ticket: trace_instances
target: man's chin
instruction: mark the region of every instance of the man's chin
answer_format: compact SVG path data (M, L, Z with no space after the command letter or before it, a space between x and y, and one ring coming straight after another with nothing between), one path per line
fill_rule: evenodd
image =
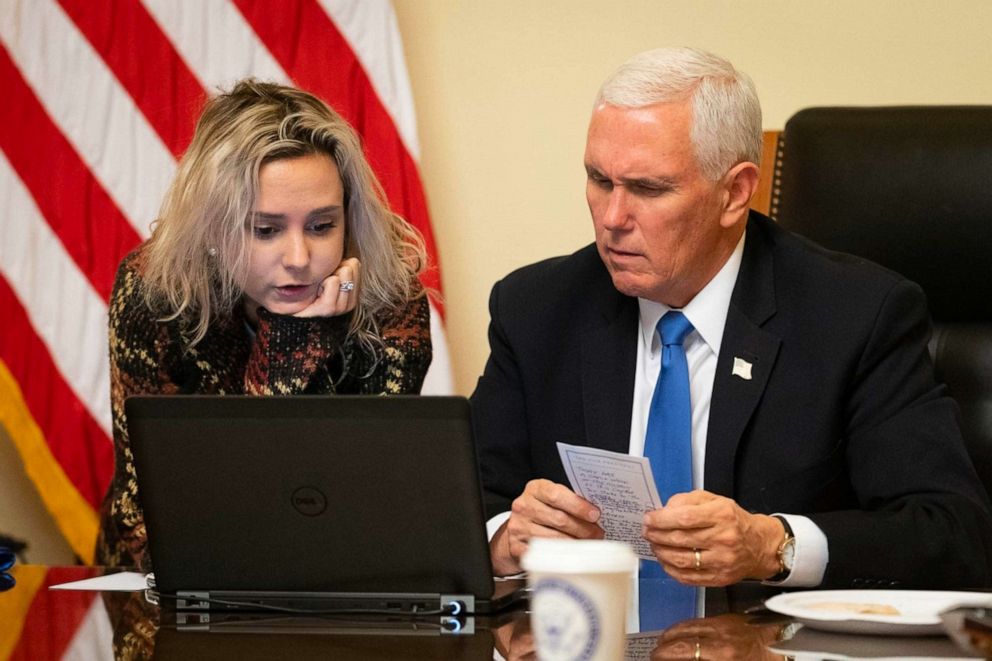
M611 276L614 287L621 293L627 296L634 297L650 298L648 295L649 290L641 280L635 276L625 272L612 272Z

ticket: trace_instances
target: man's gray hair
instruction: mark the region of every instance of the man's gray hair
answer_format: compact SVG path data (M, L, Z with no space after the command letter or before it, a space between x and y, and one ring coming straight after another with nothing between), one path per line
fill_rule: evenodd
M634 108L660 103L692 99L693 115L690 137L701 172L708 180L716 181L737 163L747 161L760 164L762 141L761 109L753 82L745 73L736 70L729 61L705 51L686 47L680 48L661 48L637 54L620 66L603 84L597 96L595 107L605 104Z

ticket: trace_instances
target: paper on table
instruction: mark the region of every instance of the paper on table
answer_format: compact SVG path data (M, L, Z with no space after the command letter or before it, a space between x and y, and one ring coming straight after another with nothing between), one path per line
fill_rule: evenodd
M127 591L131 592L143 590L148 588L146 575L141 573L123 571L86 579L50 586L50 590L83 590L106 591Z
M643 513L662 507L648 458L640 457L587 447L571 445L559 442L557 446L572 490L599 508L601 512L600 524L606 534L607 539L626 542L632 545L636 554L643 559L656 560L648 544L641 536Z

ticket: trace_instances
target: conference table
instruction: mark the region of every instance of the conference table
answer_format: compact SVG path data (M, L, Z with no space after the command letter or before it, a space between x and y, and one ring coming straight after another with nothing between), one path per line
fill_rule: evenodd
M263 613L190 613L158 605L143 591L51 590L51 586L105 575L114 571L93 567L53 567L17 564L10 572L17 584L0 594L0 659L233 659L243 661L258 659L472 659L536 659L525 605L497 616L446 619L379 616L324 616ZM946 636L907 637L858 635L817 631L762 607L765 599L776 592L759 585L744 585L706 592L706 617L685 621L664 631L629 635L627 659L795 659L917 658L940 659L983 658L979 652L968 653Z

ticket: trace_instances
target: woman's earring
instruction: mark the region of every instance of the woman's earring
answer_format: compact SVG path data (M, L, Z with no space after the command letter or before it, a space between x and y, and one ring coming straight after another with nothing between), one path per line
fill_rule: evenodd
M216 247L211 247L207 249L207 253L209 257L216 257L218 252Z

